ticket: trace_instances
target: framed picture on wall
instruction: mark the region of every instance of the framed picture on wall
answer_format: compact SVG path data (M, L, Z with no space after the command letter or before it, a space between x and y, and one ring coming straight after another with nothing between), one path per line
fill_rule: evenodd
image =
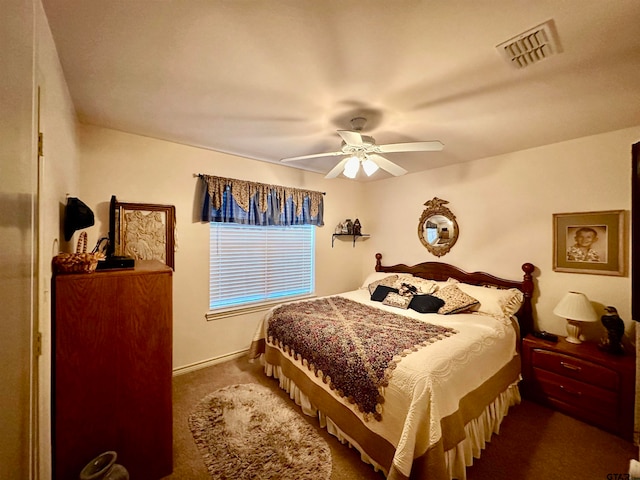
M580 273L623 276L625 272L625 233L624 225L625 219L623 210L612 211L565 213L553 214L554 249L553 256L553 270L559 272Z
M128 256L138 260L147 260L156 259L175 269L174 260L175 243L174 239L175 217L175 206L169 205L116 202L115 207L115 250L117 255Z

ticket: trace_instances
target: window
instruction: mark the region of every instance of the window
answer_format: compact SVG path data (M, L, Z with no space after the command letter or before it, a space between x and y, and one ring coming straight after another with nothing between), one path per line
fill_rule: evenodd
M260 226L210 222L210 309L224 309L308 295L314 292L315 227L311 225L279 226Z

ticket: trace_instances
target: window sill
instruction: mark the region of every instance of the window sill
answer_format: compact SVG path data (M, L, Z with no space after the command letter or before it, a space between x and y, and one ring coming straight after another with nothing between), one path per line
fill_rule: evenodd
M306 299L314 298L316 295L305 295L303 296L291 297L273 302L267 302L224 309L208 311L205 315L205 320L210 321L253 313L257 312L266 311L275 306L285 303Z

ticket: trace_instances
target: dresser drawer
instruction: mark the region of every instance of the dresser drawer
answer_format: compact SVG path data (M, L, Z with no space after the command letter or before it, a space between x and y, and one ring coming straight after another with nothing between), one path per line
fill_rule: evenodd
M543 369L533 368L534 378L541 392L547 397L551 399L555 399L579 409L593 412L606 419L614 420L618 413L618 397L617 393L582 382Z
M544 369L562 376L572 378L599 387L613 391L617 391L619 387L619 377L616 371L588 361L551 351L539 349L532 350L532 366L537 369Z

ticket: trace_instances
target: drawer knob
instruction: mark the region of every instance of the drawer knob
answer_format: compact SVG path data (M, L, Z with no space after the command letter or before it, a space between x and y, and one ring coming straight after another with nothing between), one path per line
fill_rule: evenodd
M565 392L568 394L575 396L579 396L578 397L582 395L582 393L581 391L577 391L566 388L564 385L560 385L560 388Z
M578 366L564 362L560 362L561 366L568 369L575 371L581 371L582 367Z

